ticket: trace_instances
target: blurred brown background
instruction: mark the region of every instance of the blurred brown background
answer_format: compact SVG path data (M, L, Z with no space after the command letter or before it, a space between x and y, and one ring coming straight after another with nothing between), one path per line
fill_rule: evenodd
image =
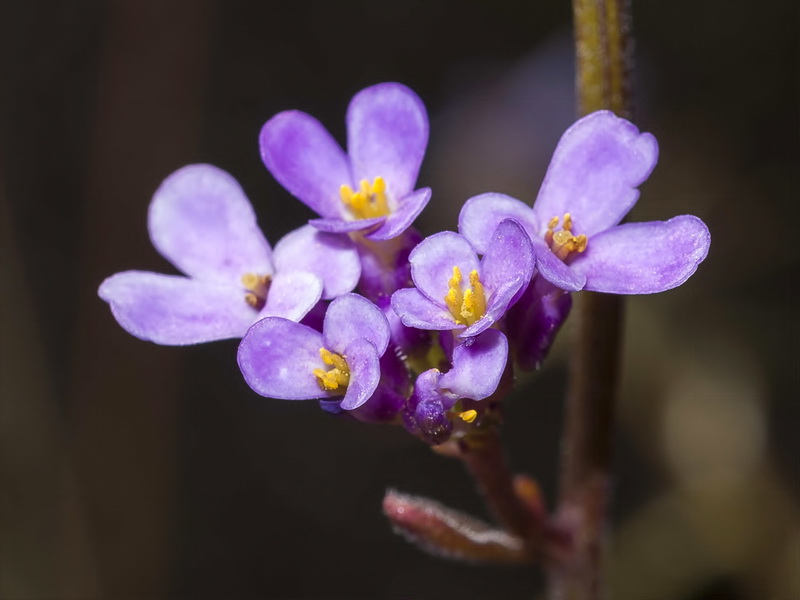
M380 81L401 80L421 95L431 115L431 140L419 183L434 188L433 201L417 225L425 233L454 228L461 203L476 192L502 191L532 202L554 144L575 113L568 0L357 1L131 0L0 0L0 241L0 436L0 597L4 600L166 598L534 598L543 581L535 570L465 566L427 557L393 535L379 511L386 487L427 495L482 517L485 511L461 466L437 456L399 429L338 421L309 403L278 402L258 397L241 381L235 362L236 341L180 349L144 343L122 332L95 293L104 276L131 268L173 272L146 237L146 209L163 177L188 162L209 162L231 171L247 191L271 242L312 216L271 178L258 157L257 134L264 121L281 109L298 108L316 115L343 142L345 105L357 90ZM798 69L798 3L791 1L635 2L638 126L657 135L662 157L632 218L645 221L691 212L707 220L713 240L709 258L682 289L628 302L610 573L614 598L634 600L800 599L800 433L798 279L800 272ZM523 380L507 407L506 443L515 468L538 477L552 502L569 336L567 329L544 370Z

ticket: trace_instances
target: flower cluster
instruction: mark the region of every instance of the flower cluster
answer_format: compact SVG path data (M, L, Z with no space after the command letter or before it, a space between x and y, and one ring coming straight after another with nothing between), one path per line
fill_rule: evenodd
M259 137L262 162L284 188L320 216L270 246L257 226L252 206L232 176L211 165L190 165L169 176L156 192L149 209L149 232L154 245L185 277L130 270L104 280L98 291L124 329L142 339L173 346L239 337L238 364L247 383L260 395L283 400L317 400L325 411L366 421L399 423L428 443L436 444L495 423L498 403L513 381L513 368L537 369L571 308L571 292L586 290L617 294L648 294L682 285L708 253L710 234L701 219L684 215L661 222L619 224L638 200L639 188L657 163L656 139L608 111L595 112L574 123L560 139L534 206L500 193L485 193L466 200L458 220L458 232L444 231L424 238L410 226L432 197L430 188L414 189L428 141L428 120L423 103L408 87L386 82L360 91L347 110L347 149L346 153L318 120L300 111L284 111L266 122Z

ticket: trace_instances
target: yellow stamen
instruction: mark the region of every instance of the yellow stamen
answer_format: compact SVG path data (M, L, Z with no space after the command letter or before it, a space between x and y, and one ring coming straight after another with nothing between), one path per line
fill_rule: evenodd
M476 418L478 414L476 410L472 409L459 413L458 415L464 422L468 423L472 423Z
M334 367L328 371L318 368L311 371L316 378L323 391L335 392L343 394L349 383L350 372L346 360L340 355L331 352L324 348L320 348L319 352L322 360L325 364Z
M563 217L561 230L554 231L560 221L557 216L552 218L548 223L548 228L544 236L546 242L554 254L563 261L573 252L583 253L588 245L588 238L584 233L577 236L572 235L572 228L573 224L571 214L567 212Z
M458 266L453 266L453 276L448 282L449 289L444 299L446 305L457 324L470 326L484 316L486 309L486 299L484 290L477 270L471 270L469 277L470 285L467 289L462 291L462 276Z
M265 306L268 291L271 280L271 275L259 275L252 273L247 273L241 277L242 284L246 291L245 296L245 300L247 304L257 310L261 310Z
M371 185L368 180L361 180L359 184L359 190L355 191L348 185L341 185L340 190L341 201L345 204L356 219L364 219L384 216L390 213L386 192L386 185L384 179L378 175Z

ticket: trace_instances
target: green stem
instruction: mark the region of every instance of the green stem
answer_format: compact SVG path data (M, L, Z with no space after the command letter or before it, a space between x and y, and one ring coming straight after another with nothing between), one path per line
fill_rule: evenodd
M577 298L573 316L576 327L576 337L570 369L570 384L566 401L566 420L562 443L562 459L559 508L559 517L575 526L575 554L570 565L554 569L550 575L550 599L555 600L596 600L603 597L602 565L604 558L604 535L610 484L610 462L623 307L621 297L583 291ZM630 6L629 0L573 0L576 48L576 82L579 112L585 114L601 109L610 109L622 116L631 117L630 73L631 69Z

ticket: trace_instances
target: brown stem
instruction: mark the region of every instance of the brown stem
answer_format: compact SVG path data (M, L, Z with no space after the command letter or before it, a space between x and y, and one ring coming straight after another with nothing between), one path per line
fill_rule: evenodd
M603 597L602 566L604 551L604 533L609 492L612 432L618 368L623 304L619 296L582 292L577 299L573 317L576 324L576 337L570 370L570 386L567 394L565 428L562 440L562 465L558 514L560 518L574 526L575 554L570 564L553 570L550 579L550 600L596 600ZM573 0L575 27L577 76L576 81L579 110L583 115L605 107L625 117L631 114L630 74L631 68L630 8L628 0Z

